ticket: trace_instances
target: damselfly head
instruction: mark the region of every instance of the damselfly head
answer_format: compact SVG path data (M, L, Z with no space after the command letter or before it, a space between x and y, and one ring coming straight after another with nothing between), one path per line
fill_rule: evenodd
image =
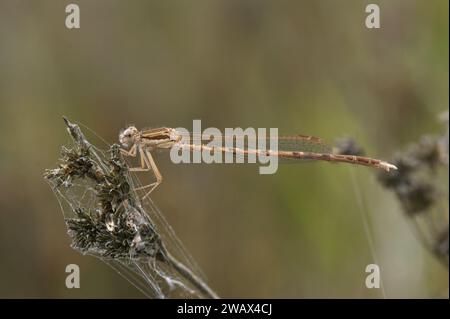
M129 127L119 134L119 140L123 147L128 147L134 144L138 138L139 134L139 132L136 127L132 126Z

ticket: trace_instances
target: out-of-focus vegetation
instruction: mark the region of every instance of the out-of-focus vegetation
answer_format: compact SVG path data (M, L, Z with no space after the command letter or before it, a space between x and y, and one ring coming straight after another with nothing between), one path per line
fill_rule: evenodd
M449 244L448 206L442 203L448 203L449 189L448 191L449 178L448 166L449 162L448 143L448 111L442 115L447 126L442 135L425 135L416 143L412 143L404 150L397 152L393 160L398 169L387 174L379 173L379 181L387 188L392 190L400 202L405 215L413 219L419 238L430 251L448 267Z
M388 159L399 149L423 135L442 132L436 118L448 105L448 0L399 0L381 2L381 29L369 30L364 26L366 1L194 1L77 1L81 10L81 29L72 31L65 28L65 1L4 1L0 1L0 252L0 297L139 297L143 296L112 270L94 258L81 255L70 248L63 218L54 195L42 178L43 169L55 165L61 145L69 140L60 116L64 115L86 125L111 143L116 141L120 129L131 123L139 127L157 126L190 127L193 119L201 119L204 127L278 127L280 132L312 134L329 139L351 135L373 157ZM417 240L395 197L378 183L374 171L368 168L320 163L281 166L276 175L259 175L255 165L174 165L165 153L155 155L165 180L151 196L207 276L211 286L223 297L384 297L380 290L369 290L364 286L366 265L374 262L362 217L368 214L375 249L387 297L448 297L448 271ZM65 266L72 263L81 265L81 288L70 290L65 287ZM442 204L448 212L448 202Z

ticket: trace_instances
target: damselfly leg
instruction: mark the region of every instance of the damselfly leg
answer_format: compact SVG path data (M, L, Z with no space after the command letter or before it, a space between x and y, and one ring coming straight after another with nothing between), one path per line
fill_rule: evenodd
M150 190L144 195L142 199L145 199L162 181L162 176L149 150L143 150L138 144L134 144L129 151L122 149L120 151L124 156L133 157L139 156L140 162L140 167L135 167L129 168L129 171L136 172L140 172L153 171L156 181L150 184L133 189L137 191L146 189L150 188Z

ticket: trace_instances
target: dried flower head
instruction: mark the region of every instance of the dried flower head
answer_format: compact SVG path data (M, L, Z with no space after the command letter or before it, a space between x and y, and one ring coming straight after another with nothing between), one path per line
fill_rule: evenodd
M129 173L127 164L121 159L119 145L113 144L107 152L102 152L88 142L77 125L71 123L64 118L69 132L75 143L70 147L62 147L59 168L46 170L44 176L50 183L62 206L69 235L72 239L72 247L82 253L95 256L121 271L122 276L127 271L132 275L135 285L151 297L163 298L173 291L178 290L179 296L192 297L198 296L217 297L199 276L195 275L191 269L172 255L167 248L158 226L150 217L148 210L156 210L152 203L145 209L133 186L133 180Z

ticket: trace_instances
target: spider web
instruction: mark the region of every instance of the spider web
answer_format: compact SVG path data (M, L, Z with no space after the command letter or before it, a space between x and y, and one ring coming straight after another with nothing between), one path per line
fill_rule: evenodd
M74 141L70 145L62 147L59 167L45 172L45 176L57 198L64 216L69 235L72 240L71 247L83 254L90 255L98 258L114 269L147 297L152 298L199 298L208 296L209 287L205 283L202 275L192 258L187 252L162 214L149 197L142 201L134 189L142 185L136 175L130 174L120 155L118 146L113 144L108 151L102 151L86 141L77 125L66 122Z

